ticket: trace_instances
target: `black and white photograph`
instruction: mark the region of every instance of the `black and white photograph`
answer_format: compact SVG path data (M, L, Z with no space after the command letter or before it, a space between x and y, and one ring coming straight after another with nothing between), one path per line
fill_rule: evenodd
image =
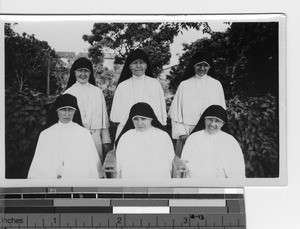
M286 120L286 78L285 74L286 18L284 14L250 14L246 15L24 15L1 15L1 67L4 76L0 79L4 96L1 100L4 113L4 144L2 153L3 182L9 186L40 185L51 184L105 186L177 186L181 187L282 186L287 185Z

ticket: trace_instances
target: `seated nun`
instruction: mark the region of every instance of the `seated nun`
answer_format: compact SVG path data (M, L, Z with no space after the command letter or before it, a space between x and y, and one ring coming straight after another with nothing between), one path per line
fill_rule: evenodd
M174 153L173 145L170 137L162 125L158 120L153 110L149 104L140 102L133 105L130 111L128 119L116 142L116 150L117 172L118 178L131 179L153 180L171 178L172 166L172 162L175 154Z
M188 137L182 153L181 159L186 162L186 166L189 170L189 176L192 178L198 178L202 180L209 180L218 178L241 179L245 178L245 166L243 154L238 142L233 136L229 134L228 123L226 111L222 106L216 105L211 105L206 109L189 137Z
M35 153L28 174L28 178L41 178L64 179L69 179L98 178L102 177L102 168L96 148L91 135L89 131L83 127L76 97L69 94L65 94L58 97L53 106L46 125L46 129L42 131L39 137Z

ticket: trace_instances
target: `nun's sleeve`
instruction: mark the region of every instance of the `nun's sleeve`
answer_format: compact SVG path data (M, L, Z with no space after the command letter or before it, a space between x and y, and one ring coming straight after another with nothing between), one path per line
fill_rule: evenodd
M161 115L161 119L162 125L166 125L167 124L167 120L166 103L164 93L162 86L159 81L157 81L158 85L158 90L160 103Z
M183 123L182 104L183 103L182 98L183 97L182 90L182 84L180 84L174 96L168 113L172 120L177 121L175 122Z
M105 174L103 170L102 165L99 158L95 144L92 137L88 131L84 131L84 138L86 139L80 139L85 142L85 156L86 154L85 161L85 165L84 167L89 170L89 178L100 178L105 177Z
M101 106L102 114L102 128L104 129L108 129L109 127L109 120L108 116L106 103L105 98L103 94L103 93L99 87L99 93L100 97L99 102L100 103L99 106Z
M233 136L232 137L231 135L232 139L230 154L229 158L230 157L228 161L231 162L229 166L228 164L228 171L226 171L228 178L237 179L237 180L242 179L246 177L245 170L245 163L243 154L241 148L239 144Z
M224 91L221 83L218 81L218 84L216 92L217 93L219 94L217 96L219 100L217 104L221 105L226 111L226 105Z
M116 149L116 155L117 171L117 178L122 178L122 168L124 160L126 160L126 156L124 154L126 150L126 145L124 141L124 134L120 139L118 145Z
M163 132L164 136L163 137L164 140L162 144L164 145L164 152L165 152L169 162L169 168L171 174L172 171L172 164L175 154L173 144L171 140L171 139L167 133Z
M101 140L102 144L109 143L111 143L111 140L109 130L109 120L108 116L106 103L105 98L101 90L102 89L99 89L100 93L99 92L100 96L101 104L99 104L102 108L102 127L100 131Z
M189 162L193 153L194 149L193 150L194 146L193 148L194 143L195 139L194 141L193 135L190 135L187 139L182 151L181 158L184 161Z
M36 149L27 177L30 179L35 178L52 178L56 179L57 177L57 173L56 166L52 166L55 164L55 156L51 150L51 143L54 143L47 137L50 136L44 133L46 132L41 132L40 136L39 137Z
M100 135L101 135L102 144L111 143L111 140L109 130L108 128L104 129L101 129Z
M183 94L182 84L180 84L176 92L169 110L169 115L172 121L172 137L173 139L177 139L180 137L179 136L187 134L185 128L183 121L183 112L182 114L183 106Z
M127 105L127 103L123 101L122 84L120 84L116 89L114 95L111 109L110 118L111 121L116 123L120 123L123 121L122 118L122 108Z
M173 120L171 120L172 128L172 138L175 139L179 139L179 137L183 135L187 135L188 134L183 123L180 123Z

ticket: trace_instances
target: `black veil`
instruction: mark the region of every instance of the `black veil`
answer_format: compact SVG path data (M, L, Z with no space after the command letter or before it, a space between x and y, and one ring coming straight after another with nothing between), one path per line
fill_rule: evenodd
M204 119L209 116L216 117L220 119L224 122L224 124L221 129L223 131L229 134L230 134L230 131L228 125L228 120L227 116L226 111L222 106L218 105L210 105L203 113L200 119L191 133L192 134L198 131L205 129L205 124Z
M118 81L117 86L122 82L132 77L132 73L130 68L130 64L134 61L138 59L140 59L144 61L147 65L147 68L144 74L152 78L154 78L151 65L147 53L140 49L135 49L129 54L126 60L121 73Z
M155 114L152 108L148 103L140 102L133 105L130 110L129 116L121 132L115 142L115 146L117 147L117 145L121 136L129 130L135 128L132 120L133 118L134 117L138 115L139 116L147 117L152 119L151 125L164 131L167 132L164 126L160 123Z
M91 74L90 73L89 83L92 83L90 84L95 85L95 81L94 76L93 66L90 60L84 57L81 57L74 61L74 62L70 70L70 74L67 85L66 89L67 89L73 85L76 81L75 71L81 68L86 68L90 70Z
M197 52L192 56L190 61L186 68L183 76L183 80L186 80L194 76L195 75L194 66L196 64L203 61L203 62L207 62L212 68L213 63L211 55L207 52Z
M46 124L44 128L44 129L48 128L53 125L57 123L59 119L57 114L57 110L62 107L68 106L72 107L76 109L76 111L73 118L73 121L81 126L83 126L80 112L79 108L77 104L77 100L75 96L68 94L64 94L60 96L59 96L53 104L50 111L49 115L48 115Z

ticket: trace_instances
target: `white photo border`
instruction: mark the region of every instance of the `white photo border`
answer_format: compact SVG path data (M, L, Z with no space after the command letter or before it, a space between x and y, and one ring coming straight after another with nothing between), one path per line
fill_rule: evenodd
M287 148L286 144L287 140L286 129L287 129L286 110L287 99L286 98L286 16L283 14L245 14L211 15L181 15L168 14L164 15L0 15L0 24L1 28L0 43L0 70L2 76L0 80L1 95L0 102L1 109L0 116L0 148L0 182L2 187L41 187L50 186L93 187L181 187L233 187L256 186L282 186L287 185ZM53 21L75 21L91 20L99 22L118 22L122 23L129 22L161 22L165 21L184 22L207 22L211 21L242 22L278 22L279 28L279 99L279 171L279 178L246 178L242 181L217 180L205 183L200 182L195 179L172 179L168 180L144 181L124 180L118 179L80 180L55 180L5 179L5 84L4 80L5 70L4 29L5 23L10 23L26 21L28 22L36 20L50 23Z

